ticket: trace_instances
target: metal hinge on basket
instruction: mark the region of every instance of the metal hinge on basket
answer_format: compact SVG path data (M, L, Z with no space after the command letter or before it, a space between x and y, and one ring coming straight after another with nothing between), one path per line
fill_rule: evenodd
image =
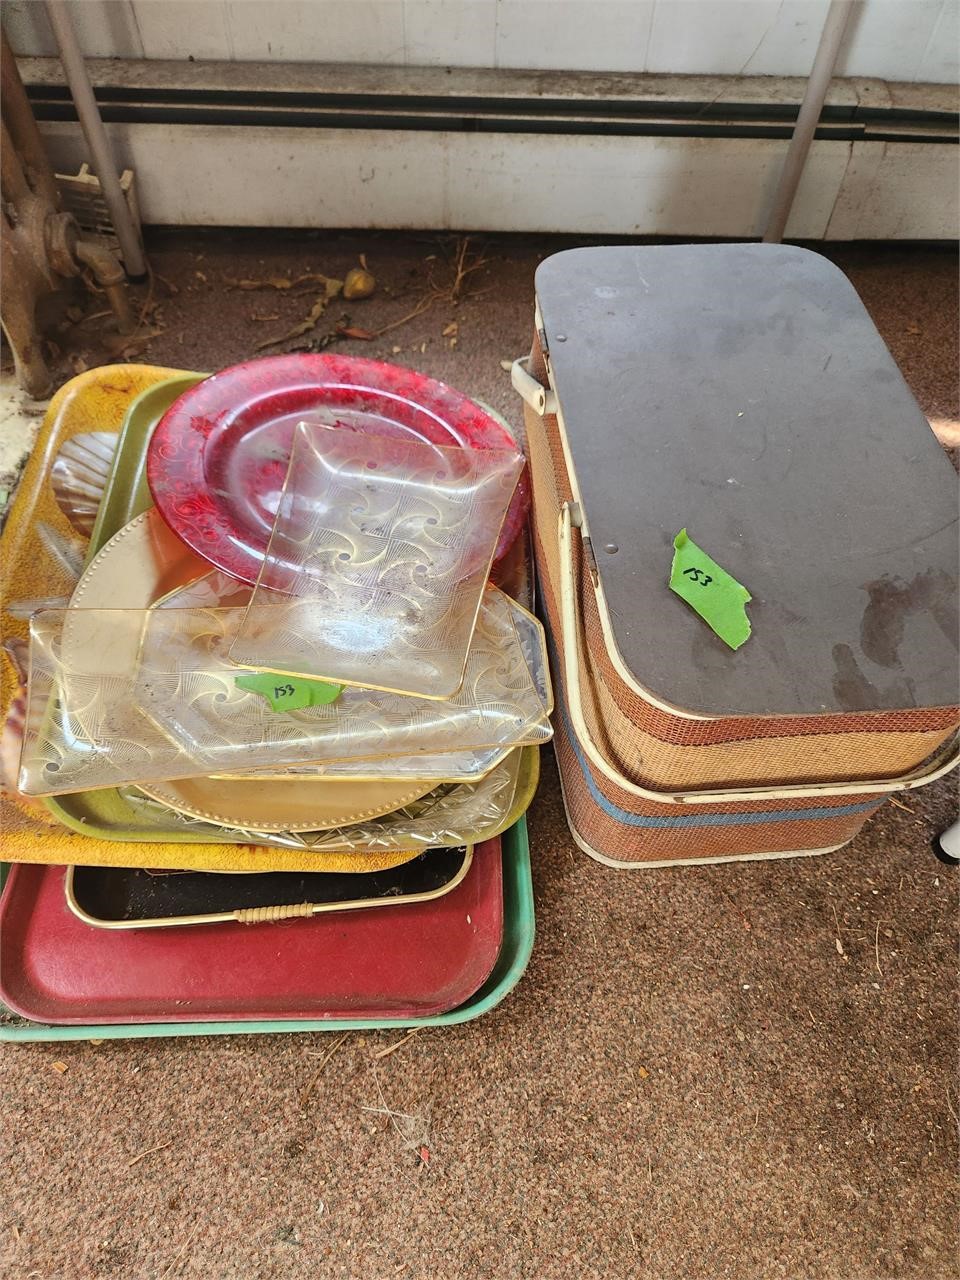
M529 357L521 357L514 361L511 370L512 385L527 405L539 416L558 414L558 401L554 389L544 386L528 372ZM582 513L578 503L572 503L570 507L570 519L573 526L581 530L581 540L587 567L595 587L599 586L599 571L590 536L584 529Z

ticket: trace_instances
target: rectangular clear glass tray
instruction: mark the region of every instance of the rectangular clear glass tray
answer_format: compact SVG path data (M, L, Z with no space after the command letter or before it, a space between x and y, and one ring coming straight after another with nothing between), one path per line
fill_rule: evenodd
M225 657L243 612L235 609L69 610L43 611L31 620L29 698L19 786L26 795L55 795L81 790L287 765L541 744L549 739L551 700L542 632L537 621L494 587L486 588L461 690L448 700L412 698L377 690L346 687L334 702L279 712L265 697L237 683L244 678ZM535 636L538 677L532 675L515 622L519 619L528 639Z

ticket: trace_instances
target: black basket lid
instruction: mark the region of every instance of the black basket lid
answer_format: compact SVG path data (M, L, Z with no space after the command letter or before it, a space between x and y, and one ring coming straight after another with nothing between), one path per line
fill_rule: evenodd
M849 280L817 253L789 246L732 245L586 247L558 253L539 265L536 287L554 389L617 649L638 684L670 705L702 715L797 715L952 706L958 699L958 511L955 473ZM668 587L675 535L682 530L749 591L752 636L734 652Z

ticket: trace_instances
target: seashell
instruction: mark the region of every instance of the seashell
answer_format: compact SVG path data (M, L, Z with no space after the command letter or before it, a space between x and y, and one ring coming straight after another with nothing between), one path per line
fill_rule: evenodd
M78 435L66 441L60 450L52 466L50 483L58 505L75 530L88 537L92 531L116 450L118 439L117 432L91 432Z

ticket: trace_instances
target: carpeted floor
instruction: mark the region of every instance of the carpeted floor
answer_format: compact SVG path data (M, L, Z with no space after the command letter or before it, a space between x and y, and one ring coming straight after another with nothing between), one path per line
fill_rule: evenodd
M958 1273L956 956L957 874L932 859L930 838L953 818L955 783L947 780L886 806L846 850L818 859L638 872L606 870L576 851L566 829L551 754L530 816L539 934L530 969L513 995L490 1016L458 1029L420 1032L388 1056L375 1056L399 1035L349 1035L325 1063L329 1035L4 1048L0 1058L5 1106L0 1266L7 1277L244 1280L249 1277L482 1278L642 1277L651 1280L952 1280ZM313 297L229 288L224 280L343 271L364 251L381 285L374 300L330 307L321 334L348 312L351 325L374 330L411 312L433 278L448 283L453 244L436 238L160 234L150 243L161 327L143 359L203 370L231 363L305 316ZM560 242L475 240L489 261L467 277L460 305L442 301L373 342L352 341L348 350L416 365L519 417L502 363L529 346L534 265ZM957 260L943 250L855 246L828 251L857 285L928 416L957 419ZM385 1109L417 1117L429 1162L406 1142ZM63 349L76 363L104 360L91 339L67 338Z

